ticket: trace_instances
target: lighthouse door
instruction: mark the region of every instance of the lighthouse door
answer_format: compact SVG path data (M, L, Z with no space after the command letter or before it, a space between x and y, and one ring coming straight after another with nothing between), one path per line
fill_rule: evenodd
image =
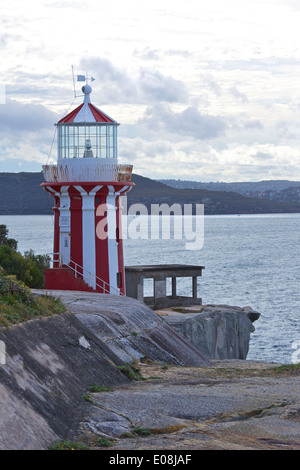
M71 242L70 223L70 217L64 213L60 218L60 254L61 264L68 265L70 262L70 246Z
M70 222L70 197L68 193L68 186L61 188L60 206L59 211L60 209L59 226L60 231L59 248L61 264L68 265L70 262L70 235L71 231Z
M66 232L61 232L60 237L60 244L61 250L60 248L61 259L61 263L67 265L69 264L70 260L70 233Z

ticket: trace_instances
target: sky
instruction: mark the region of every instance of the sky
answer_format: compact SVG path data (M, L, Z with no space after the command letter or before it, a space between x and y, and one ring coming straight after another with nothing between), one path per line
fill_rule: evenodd
M134 173L154 179L175 179L201 181L256 181L277 179L300 180L300 0L184 0L154 0L147 2L132 0L111 2L100 0L39 0L12 0L1 4L0 27L0 172L41 171L43 165L57 162L55 123L82 102L81 82L76 82L77 74L93 77L91 102L121 124L118 130L118 146L119 162L133 165ZM73 85L73 72L75 77L75 93Z

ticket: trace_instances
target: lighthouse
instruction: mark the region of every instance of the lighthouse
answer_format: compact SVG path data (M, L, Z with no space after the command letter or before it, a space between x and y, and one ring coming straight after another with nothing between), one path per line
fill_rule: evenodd
M81 88L84 96L83 103L64 117L56 124L57 132L57 165L43 165L44 178L43 187L54 199L54 246L52 266L45 271L45 289L90 291L120 295L125 294L125 283L121 215L122 214L121 199L135 184L131 181L132 165L118 164L117 131L120 124L91 103L92 87L87 83Z

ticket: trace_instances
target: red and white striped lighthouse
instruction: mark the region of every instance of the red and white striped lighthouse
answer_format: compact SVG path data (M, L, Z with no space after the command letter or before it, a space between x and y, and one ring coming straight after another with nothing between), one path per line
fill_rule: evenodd
M54 247L53 266L45 271L45 289L97 291L116 294L125 293L125 287L120 198L135 184L131 182L132 165L122 165L118 163L117 146L117 131L119 124L91 103L90 96L92 89L88 83L82 87L84 102L57 123L57 148L58 152L57 165L43 165L45 183L41 184L55 199L54 215Z

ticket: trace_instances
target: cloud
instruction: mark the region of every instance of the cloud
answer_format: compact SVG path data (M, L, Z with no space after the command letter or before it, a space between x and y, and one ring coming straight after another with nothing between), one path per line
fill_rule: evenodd
M18 167L20 167L20 162L37 162L41 169L41 164L46 164L53 139L54 130L54 124L57 120L57 114L50 111L44 106L32 104L24 104L17 101L8 99L4 105L0 105L0 159L1 163L0 168L4 168L4 160L10 161Z
M247 130L259 129L263 129L263 125L261 123L258 119L249 119L243 122L243 124L244 128Z
M149 99L153 101L160 102L181 102L187 100L187 93L183 84L179 81L171 77L167 77L161 74L160 72L147 69L142 69L138 80L138 84L141 91L146 100L149 102Z
M95 76L91 101L119 121L119 155L123 162L134 162L134 170L149 176L183 178L221 180L248 179L276 176L299 180L299 100L297 96L299 60L299 0L242 0L231 2L215 0L210 3L192 1L188 3L155 1L150 4L133 1L130 8L123 2L102 4L98 1L61 0L37 2L16 0L13 7L7 7L1 16L2 80L6 88L7 105L0 104L0 159L16 162L30 158L39 163L48 153L58 117L52 110L62 115L72 102L70 110L82 102L81 92L77 103L73 102L72 64L76 64L76 73ZM82 83L76 83L76 89L80 90Z
M133 55L139 59L148 61L149 60L157 60L160 58L162 51L159 49L151 49L147 47L142 49L137 48L133 51Z
M97 90L97 94L101 103L106 104L110 104L132 102L137 102L138 96L138 92L136 84L134 80L127 71L113 65L108 59L100 57L90 57L80 60L80 69L85 70L93 70L93 76L99 81L100 85Z
M143 125L155 132L160 132L161 137L165 133L183 137L192 137L196 139L204 140L216 138L225 132L227 126L225 121L221 117L200 113L196 107L190 106L182 111L178 112L173 111L168 105L160 104L155 106L149 106L146 110L143 120Z
M41 164L46 164L47 160L47 152L49 149L44 145L39 148L32 142L16 142L6 146L1 145L0 150L0 161L9 159L7 160L22 162L20 161L29 162L38 162L40 165L40 171L42 168Z
M15 100L7 99L5 104L0 106L0 120L1 124L0 129L0 138L6 137L10 133L18 133L35 132L48 131L49 129L53 129L53 125L57 119L57 114L52 112L43 105L26 103L21 103Z
M248 98L247 97L244 93L240 92L236 86L232 86L229 90L230 93L236 98L240 100L244 103L246 103L248 102Z
M257 161L262 162L263 162L274 159L272 154L261 151L257 151L253 156L253 159L256 163Z
M133 55L138 58L144 60L153 60L158 61L158 60L163 58L164 57L179 57L188 58L192 56L192 53L187 50L173 49L166 49L168 50L160 49L151 49L148 47L146 47L142 49L137 48L133 51Z
M203 85L204 89L207 91L211 91L218 96L220 96L222 93L223 92L222 87L214 77L211 73L204 73L206 74L201 74L200 78L201 78Z
M101 89L99 93L101 102L106 104L121 103L126 103L145 104L151 102L181 102L187 100L188 94L183 83L169 76L166 76L157 70L142 67L134 73L113 65L112 62L105 58L93 57L82 59L80 66L85 70L93 70L93 76L99 80L101 84Z
M164 139L163 134L159 134L155 139L145 139L141 137L130 139L120 139L119 144L121 158L123 163L130 161L134 166L134 172L155 179L178 177L182 179L201 181L256 181L259 174L261 179L282 179L282 168L285 168L286 179L294 179L294 163L298 156L298 150L285 146L278 146L271 144L254 144L250 146L234 141L230 143L224 141L222 146L217 147L215 141L199 140L193 142L188 137L177 140Z

